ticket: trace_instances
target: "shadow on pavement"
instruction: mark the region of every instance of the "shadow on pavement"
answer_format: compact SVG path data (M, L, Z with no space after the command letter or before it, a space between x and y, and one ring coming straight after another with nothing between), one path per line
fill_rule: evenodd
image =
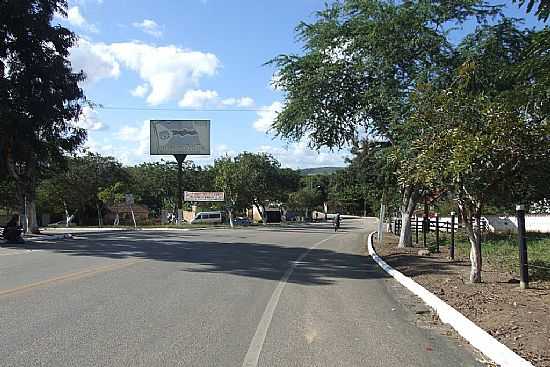
M284 247L279 245L237 242L233 243L197 240L186 236L167 236L162 241L158 241L158 234L142 234L124 234L124 239L94 238L89 240L63 241L38 245L28 244L16 248L38 249L75 256L90 256L120 259L127 258L141 258L151 260L185 264L183 271L194 273L222 273L273 280L278 280L307 249L303 247ZM369 279L388 277L369 257L323 249L314 249L297 265L294 273L287 282L308 285L322 285L333 284L339 279Z
M394 268L398 268L400 272L404 273L405 275L414 277L415 276L427 274L447 274L451 275L456 273L454 269L458 266L462 266L469 269L469 263L457 261L451 262L442 262L434 261L434 259L429 257L425 257L407 254L390 254L383 256L384 261Z

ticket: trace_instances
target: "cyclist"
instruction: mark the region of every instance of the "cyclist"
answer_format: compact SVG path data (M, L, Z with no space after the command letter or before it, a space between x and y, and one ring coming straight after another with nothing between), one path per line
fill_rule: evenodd
M340 227L340 215L341 214L337 213L334 219L334 231L336 232Z

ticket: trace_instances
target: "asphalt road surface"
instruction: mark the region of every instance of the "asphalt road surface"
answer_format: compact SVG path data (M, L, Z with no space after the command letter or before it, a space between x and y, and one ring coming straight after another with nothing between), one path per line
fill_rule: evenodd
M335 234L329 225L309 225L281 228L217 229L183 232L132 232L81 234L74 240L47 242L22 248L0 248L0 366L327 366L478 366L474 355L457 342L432 329L417 326L415 311L403 305L395 293L396 283L385 275L365 253L365 232L376 228L374 220L348 220L343 222L343 229Z

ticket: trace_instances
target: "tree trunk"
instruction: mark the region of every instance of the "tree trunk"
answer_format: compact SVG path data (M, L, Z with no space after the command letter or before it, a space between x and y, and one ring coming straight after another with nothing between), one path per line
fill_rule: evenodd
M479 221L481 214L481 207L479 204L467 203L460 199L458 203L463 223L466 230L471 247L470 252L471 269L469 278L471 283L480 283L481 281L482 264L481 245L481 241ZM475 212L477 228L474 228L472 221ZM472 209L475 205L475 210Z
M230 227L233 228L234 228L233 217L233 212L230 208L230 210L228 210L229 216Z
M101 209L99 204L96 204L98 219L98 226L101 227L102 227L102 222Z
M28 206L27 211L28 209L29 227L30 231L34 234L38 234L40 233L37 219L36 202L36 201L33 194L28 200L27 205Z
M418 198L418 194L416 190L411 186L407 186L403 191L401 207L401 218L402 222L398 247L401 248L412 247L412 240L411 221L412 215L415 211Z
M67 205L65 201L63 201L64 210L66 218L66 227L70 227L70 218L69 213L67 207Z
M256 203L252 204L255 206L260 216L263 225L266 225L265 212L264 213L261 209L260 211L260 206ZM265 206L262 206L262 208L265 208Z
M20 204L18 209L20 217L20 221L22 224L25 232L30 232L35 234L39 234L39 228L37 220L36 207L35 196L32 188L28 186L21 183L16 183L16 192L17 202Z
M267 219L268 221L266 209L265 205L261 205L262 211L262 222L265 227L267 224Z

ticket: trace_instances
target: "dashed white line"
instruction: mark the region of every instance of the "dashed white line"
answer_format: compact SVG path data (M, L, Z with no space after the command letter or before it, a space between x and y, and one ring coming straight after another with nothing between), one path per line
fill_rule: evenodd
M262 350L268 330L270 325L276 308L283 290L287 282L297 265L313 250L322 244L337 236L336 234L327 238L312 245L309 249L299 256L296 260L291 263L291 267L286 271L280 280L270 299L262 316L243 362L242 367L257 367L260 354Z

